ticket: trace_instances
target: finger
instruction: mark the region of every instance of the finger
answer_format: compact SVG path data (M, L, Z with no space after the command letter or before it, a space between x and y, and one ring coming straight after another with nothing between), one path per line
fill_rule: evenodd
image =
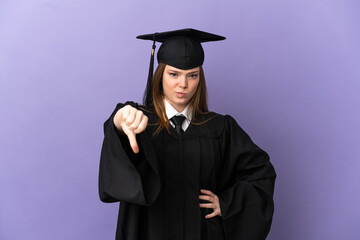
M205 216L205 218L210 218L214 217L218 215L218 213L214 211L214 212Z
M213 202L213 198L211 196L205 195L199 195L199 199L206 200L212 202Z
M141 111L136 111L135 116L135 118L131 125L128 127L132 130L136 130L138 127L143 117L143 112Z
M140 133L146 129L148 122L148 117L144 115L143 115L142 119L137 129L136 129L133 131L137 134Z
M138 153L139 152L139 148L136 140L136 136L135 133L131 132L127 134L127 136L129 140L130 145L134 153Z
M217 206L213 203L200 203L200 205L199 203L200 207L205 208L210 208L215 209L216 207Z
M125 122L128 116L129 116L130 108L128 106L128 105L124 107L121 109L121 123Z
M201 192L208 195L212 196L216 195L213 193L209 190L204 189L200 189Z
M137 110L135 109L131 109L129 112L129 114L127 118L126 119L126 125L129 126L134 122Z

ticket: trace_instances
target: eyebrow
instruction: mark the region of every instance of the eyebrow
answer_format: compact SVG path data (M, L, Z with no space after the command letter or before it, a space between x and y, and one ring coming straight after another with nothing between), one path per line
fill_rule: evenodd
M168 71L176 73L180 73L178 71L170 69L168 69Z
M181 73L176 70L169 69L167 70L175 73ZM197 71L195 71L187 73L188 74L190 74L199 73L198 69Z

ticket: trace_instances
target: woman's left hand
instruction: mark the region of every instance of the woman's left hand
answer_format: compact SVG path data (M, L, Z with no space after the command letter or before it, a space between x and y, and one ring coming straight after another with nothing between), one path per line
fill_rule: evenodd
M201 189L200 188L201 193L206 194L204 195L199 195L199 199L206 200L212 203L199 203L200 207L207 208L213 208L214 212L205 216L205 218L211 218L217 216L217 215L222 216L221 214L221 210L218 196L209 190Z

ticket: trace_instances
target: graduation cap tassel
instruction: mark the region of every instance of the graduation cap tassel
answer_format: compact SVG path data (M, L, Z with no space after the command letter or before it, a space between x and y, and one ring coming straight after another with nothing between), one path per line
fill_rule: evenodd
M145 91L143 98L143 103L146 107L150 107L150 106L152 102L152 97L151 86L153 75L154 57L155 50L156 46L155 43L155 39L156 33L154 33L153 38L153 42L151 54L149 70L148 76L147 83Z

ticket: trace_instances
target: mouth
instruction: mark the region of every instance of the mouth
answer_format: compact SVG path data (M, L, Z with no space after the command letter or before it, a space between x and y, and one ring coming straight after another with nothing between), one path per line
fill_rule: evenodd
M179 97L185 97L185 93L183 92L176 92L176 95Z

